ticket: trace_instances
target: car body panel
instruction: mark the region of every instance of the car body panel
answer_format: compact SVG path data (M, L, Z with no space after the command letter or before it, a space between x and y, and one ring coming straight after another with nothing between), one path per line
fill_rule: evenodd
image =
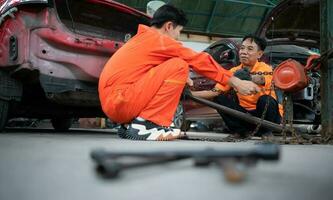
M0 1L0 52L1 88L0 99L10 101L12 105L10 113L11 118L20 116L37 117L68 116L75 117L89 117L104 116L100 106L97 87L99 76L107 60L128 40L136 34L138 24L149 24L150 17L141 12L111 0L93 0L71 1L54 0L44 1L5 1Z

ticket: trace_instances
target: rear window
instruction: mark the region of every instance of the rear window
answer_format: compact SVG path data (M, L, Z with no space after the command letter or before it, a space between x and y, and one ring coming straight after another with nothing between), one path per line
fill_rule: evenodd
M75 0L69 1L59 0L55 0L56 9L59 17L62 22L67 28L76 33L93 36L120 41L125 41L131 37L136 34L137 30L138 24L149 24L149 19L144 16L136 16L128 13L124 13L109 5L94 2L80 1Z

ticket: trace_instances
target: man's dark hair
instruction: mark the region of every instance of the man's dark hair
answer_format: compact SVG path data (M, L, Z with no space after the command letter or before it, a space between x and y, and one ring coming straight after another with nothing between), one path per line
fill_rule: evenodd
M188 21L185 14L183 10L177 8L172 5L168 4L166 4L162 6L155 12L151 21L151 26L154 26L158 28L161 28L165 22L172 21L174 24L174 26L181 25L181 26L185 26L186 25Z
M260 49L260 50L264 51L267 45L267 43L265 39L263 38L261 38L252 34L247 34L249 35L244 36L242 42L246 40L246 39L250 39L252 43L254 41L258 46Z

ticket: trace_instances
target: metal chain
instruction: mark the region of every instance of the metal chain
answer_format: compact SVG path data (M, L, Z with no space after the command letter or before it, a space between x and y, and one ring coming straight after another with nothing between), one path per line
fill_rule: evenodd
M287 99L286 101L286 95L287 94L283 93L283 100L282 105L283 109L282 124L282 131L281 133L283 137L283 141L286 141L286 111L285 111Z
M250 135L250 137L253 137L259 130L266 115L266 111L267 112L270 100L269 98L268 98L265 105L264 110L261 116L260 121L261 122L258 122L256 127ZM270 90L268 95L271 96L272 91L274 88L274 83L272 80Z
M292 139L290 142L298 144L304 144L304 141L301 141L300 137L299 136L296 131L296 130L293 126L293 120L288 120L288 122L287 123L286 116L287 98L291 98L291 97L286 95L286 93L283 93L283 103L282 105L284 110L282 118L282 131L281 133L283 137L283 141L281 141L285 144L290 143L287 141L286 130L286 126L287 124L290 125L291 134L293 138Z
M259 71L255 72L250 72L251 75L273 75L273 72L271 72L263 71L265 72Z

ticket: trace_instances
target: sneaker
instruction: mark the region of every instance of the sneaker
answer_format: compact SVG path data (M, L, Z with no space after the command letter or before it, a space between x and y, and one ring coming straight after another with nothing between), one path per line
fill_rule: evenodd
M132 122L124 132L124 127L120 130L122 131L118 131L119 136L122 138L130 139L135 140L145 140L162 141L166 141L173 140L177 139L181 137L181 131L178 129L173 129L169 127L166 127L160 126L154 123L147 120L144 120L136 118Z
M122 138L126 139L126 132L128 125L129 124L124 125L126 124L120 124L122 125L118 128L118 132L117 133L120 138Z

